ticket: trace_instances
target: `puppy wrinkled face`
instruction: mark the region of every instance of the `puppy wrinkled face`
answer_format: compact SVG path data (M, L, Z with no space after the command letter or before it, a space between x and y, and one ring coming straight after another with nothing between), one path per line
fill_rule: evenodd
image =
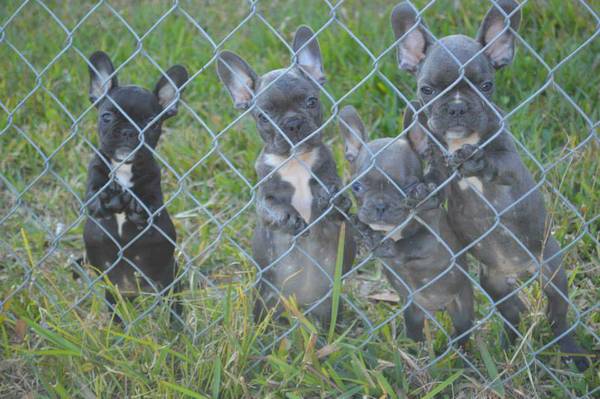
M321 132L315 133L322 123L322 108L319 97L319 89L315 84L302 75L302 73L294 68L286 72L279 70L270 72L261 78L258 85L258 92L267 87L256 99L256 104L252 113L255 119L258 131L266 145L268 152L279 154L287 154L293 146L300 152L306 151L321 141Z
M125 86L112 89L108 94L113 101L107 98L102 101L98 109L98 130L101 151L108 157L117 161L133 162L135 157L141 157L150 151L147 147L156 148L161 132L161 119L154 121L161 112L162 108L157 98L152 92L136 86ZM136 150L142 140L149 147L143 146Z
M452 140L461 139L476 133L483 135L499 124L499 120L493 108L489 105L492 101L491 97L494 90L494 69L489 59L481 52L482 46L476 41L465 36L457 35L440 39L445 48L438 43L432 46L427 55L417 79L419 100L424 104L432 103L424 109L428 119L428 124L434 134L446 140ZM466 64L464 68L464 76L461 78L460 67L454 57L462 64ZM448 87L452 88L444 92Z
M356 167L353 180L358 176L362 176L352 184L351 188L358 204L358 217L361 222L382 230L386 227L395 227L404 223L410 214L410 210L403 206L407 190L419 182L422 178L422 174L420 162L416 155L405 140L397 140L376 156L372 167L372 158L368 151L375 153L389 143L392 139L379 139L371 142L367 145L369 149L362 148L355 161ZM366 170L366 174L362 175Z
M155 148L160 137L162 121L176 114L179 96L188 77L187 71L183 66L177 65L171 67L161 76L152 92L137 86L119 86L118 79L112 62L109 56L100 50L90 55L88 68L90 77L89 96L90 101L98 108L98 132L100 140L100 149L106 157L118 162L123 161L130 163L137 159L152 155L150 149Z

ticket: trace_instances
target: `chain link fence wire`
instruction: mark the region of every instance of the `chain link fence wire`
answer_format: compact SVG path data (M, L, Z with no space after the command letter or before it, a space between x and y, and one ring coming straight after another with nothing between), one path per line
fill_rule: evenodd
M296 59L289 35L301 24L310 24L321 47L327 84L318 84L326 114L322 126L311 135L325 133L325 140L336 156L344 183L325 212L310 223L307 230L338 210L334 204L336 197L351 194L352 181L341 153L339 110L350 103L361 110L372 136L405 140L407 132L402 126L402 113L416 94L410 78L396 69L395 49L401 39L394 40L389 23L390 4L354 1L270 2L155 1L134 6L122 1L60 2L25 0L3 3L0 18L0 108L1 184L0 227L1 306L10 320L18 319L18 309L29 297L40 305L42 319L64 320L64 328L76 328L76 322L107 324L109 319L103 292L110 284L106 275L124 259L152 289L132 306L117 304L125 332L136 332L136 325L169 313L181 323L184 333L197 343L226 321L225 303L253 296L260 282L279 292L264 276L275 264L262 269L253 258L250 246L258 190L271 175L294 159L294 154L263 179L257 181L252 167L262 145L248 116L257 104L237 114L214 73L219 51L231 48L254 65L259 75L275 68L293 69ZM496 217L490 230L455 254L433 228L426 226L456 260L497 228L503 230L537 264L536 273L519 284L509 297L496 302L480 285L472 258L470 270L461 270L474 287L477 310L471 348L487 339L490 346L498 346L498 327L505 321L496 308L499 303L518 295L528 306L523 327L517 330L520 360L495 359L505 369L491 377L489 368L455 345L447 319L423 308L436 348L420 359L406 355L417 380L450 357L462 360L466 374L484 390L528 376L533 367L564 397L596 397L599 387L589 387L581 394L566 382L574 376L566 366L548 361L548 354L561 337L575 330L588 348L599 346L598 241L598 45L600 26L597 4L583 0L565 2L564 14L578 17L567 46L535 30L542 22L528 20L529 14L560 19L561 10L552 10L546 1L519 1L525 28L515 32L518 50L513 66L498 74L499 104L506 113L497 115L512 136L536 183L530 191L542 190L569 279L569 329L556 338L535 325L548 325L541 305L539 260L500 219L520 201L499 212L483 195L479 195ZM111 55L120 81L150 87L173 63L184 63L190 76L179 92L179 115L164 124L161 142L155 150L142 140L162 168L164 207L146 210L151 222L136 238L120 247L119 258L102 273L92 273L83 256L82 230L91 198L85 198L86 165L93 155L99 153L94 105L87 102L89 54L100 49ZM387 334L402 338L401 316L417 294L450 273L450 267L403 301L380 274L382 269L402 280L390 266L363 251L342 278L344 285L340 295L348 341L365 352ZM160 231L174 246L179 267L177 278L168 287L159 287L123 252L151 226L156 215L168 208L177 229L177 243ZM433 39L465 30L471 34L494 0L478 2L475 13L460 1L412 1ZM287 323L274 323L255 344L264 357L307 323L297 314ZM334 295L334 280L316 258L310 258L331 287L327 295L299 312L306 314ZM177 283L183 287L180 299L185 308L180 316L162 302ZM282 257L295 250L310 256L296 241ZM436 189L441 191L457 173ZM515 388L514 397L527 395ZM319 345L327 346L327 340L319 337ZM306 11L314 17L303 21ZM317 184L328 187L313 174ZM351 360L341 357L338 365Z

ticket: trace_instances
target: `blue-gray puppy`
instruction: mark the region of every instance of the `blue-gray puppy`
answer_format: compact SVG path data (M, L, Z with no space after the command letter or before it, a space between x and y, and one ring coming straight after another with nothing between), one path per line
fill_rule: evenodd
M482 264L480 279L481 285L493 299L505 319L508 338L513 341L516 337L521 312L526 308L518 296L519 281L541 271L544 291L548 298L548 316L562 352L576 355L570 357L581 371L588 367L587 359L580 355L583 351L574 340L567 319L568 304L567 279L561 264L560 247L550 233L550 225L541 194L535 187L536 183L518 155L511 134L506 131L501 112L493 103L494 79L495 71L510 63L515 54L515 35L520 23L520 10L514 0L496 0L484 19L475 39L462 35L451 35L434 41L420 22L414 9L409 3L400 3L393 11L391 21L394 32L399 41L397 55L400 68L412 72L416 78L420 103L424 106L422 126L431 132L438 141L444 145L447 156L442 176L450 176L457 173L448 186L448 214L450 222L464 246L471 245L470 251ZM464 64L463 76L460 64Z
M340 113L340 129L344 137L347 158L351 167L353 183L351 187L358 204L358 209L356 225L370 248L374 248L374 255L383 260L387 266L384 270L390 282L402 297L412 297L412 302L404 312L407 335L412 339L419 341L423 339L424 310L431 314L439 310L446 310L452 319L458 344L462 346L468 339L474 316L472 287L466 274L467 264L464 255L453 260L453 253L458 251L460 244L449 226L445 212L433 192L435 185L425 183L419 154L427 147L427 136L420 131L412 131L409 140L384 138L367 142L368 137L363 124L353 107L347 106ZM405 125L411 126L413 114L409 110L405 116ZM424 223L413 218L416 214Z
M255 307L255 319L261 320L267 311L274 310L276 318L281 312L280 296L293 297L302 308L312 308L312 313L324 324L329 324L332 307L330 296L337 257L338 238L343 219L338 211L346 212L351 205L349 198L338 192L341 183L332 154L322 141L322 110L319 85L325 82L319 45L310 27L302 26L296 31L293 46L297 62L289 69L277 69L259 77L245 61L234 53L226 51L219 54L217 73L233 99L236 108L246 109L254 105L251 112L264 145L255 165L260 184L258 189L257 208L258 219L252 242L254 259L262 269L258 300ZM354 260L354 245L351 232L347 230L346 235L343 269L347 270Z

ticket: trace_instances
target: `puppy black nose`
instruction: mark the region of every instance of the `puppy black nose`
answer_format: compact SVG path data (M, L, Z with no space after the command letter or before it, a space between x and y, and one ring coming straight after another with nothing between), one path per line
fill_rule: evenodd
M137 136L138 132L134 129L133 129L127 128L129 129L122 129L121 131L121 135L126 138L133 138Z
M460 116L465 114L467 110L467 106L465 102L461 101L452 101L448 106L448 114L451 116Z
M304 119L299 117L294 117L287 119L284 124L284 128L287 133L297 133L300 129L304 123Z
M375 205L375 209L378 217L382 217L386 209L386 205L384 203L380 203Z

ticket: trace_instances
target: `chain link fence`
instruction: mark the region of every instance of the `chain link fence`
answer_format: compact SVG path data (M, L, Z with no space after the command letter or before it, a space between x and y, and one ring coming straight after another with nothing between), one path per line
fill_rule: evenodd
M134 260L122 255L143 233L121 246L118 258L101 273L93 273L83 256L82 232L91 200L85 196L88 159L99 152L94 104L87 102L89 55L99 49L111 55L120 81L149 87L174 64L183 63L190 75L179 91L179 114L164 124L161 141L156 150L143 141L139 148L150 150L162 170L164 207L148 210L151 224L165 208L171 215L177 231L177 240L158 230L174 247L179 271L174 281L164 288L141 276L153 288L133 305L115 305L125 333L136 334L136 326L165 315L179 321L185 334L198 344L230 320L227 304L256 296L256 286L266 283L277 292L277 286L265 281L265 274L277 265L262 266L253 258L250 241L256 220L255 207L261 186L296 157L284 160L270 175L258 180L252 166L262 147L250 117L256 104L237 114L215 72L219 51L233 49L255 66L259 75L275 68L295 69L296 56L289 38L299 24L310 24L321 47L327 84L318 84L325 112L324 123L312 135L326 133L325 142L334 152L343 183L324 212L309 222L309 229L339 211L334 200L350 193L354 182L343 159L339 112L347 104L357 105L372 136L407 139L401 116L416 94L410 76L398 71L394 53L401 39L393 38L389 21L392 4L354 1L272 2L153 1L135 6L121 1L75 2L23 1L3 3L0 18L0 108L1 184L0 227L1 306L9 322L16 323L29 300L37 303L41 322L76 330L78 323L105 325L111 320L103 290L111 288L108 273L126 262L143 275ZM480 192L480 197L494 213L495 223L486 233L456 253L444 242L454 261L479 244L494 229L502 229L537 263L536 271L507 297L496 301L480 286L475 259L469 258L470 270L461 270L475 290L476 319L472 329L472 350L481 352L482 362L455 344L447 317L426 311L428 354L397 359L413 371L416 385L428 383L423 375L444 365L448 358L461 359L468 379L482 392L510 386L516 378L542 378L551 393L565 397L596 397L599 387L572 388L577 375L550 357L559 339L575 330L587 349L599 347L598 327L598 217L598 39L600 27L597 4L583 0L566 1L562 12L543 1L520 1L525 28L515 32L518 50L514 65L498 75L499 102L520 155L534 176L535 185L525 196L538 189L544 196L569 282L569 329L556 337L549 332L538 281L542 280L539 260L500 219L512 207L499 211ZM381 273L382 268L400 278L386 262L376 261L372 253L361 251L350 269L341 274L342 292L336 292L336 277L300 247L298 236L284 256L295 250L308 255L329 285L327 295L300 309L288 302L289 323L273 323L256 342L257 357L249 372L301 328L315 333L312 320L303 318L325 301L340 297L344 338L366 353L373 344L385 342L384 335L402 338L402 314L418 293L446 276L450 268L402 300ZM464 29L471 35L494 0L473 4L436 0L412 2L434 40ZM503 319L496 306L518 295L528 306L513 359L493 359L481 348L497 346ZM529 15L544 15L549 21L577 16L569 43L554 43L542 22L528 20ZM163 303L165 297L177 297L184 307L180 314ZM520 398L528 394L516 387L505 394ZM335 360L339 365L352 361L347 354ZM438 190L449 185L456 174L447 177ZM320 337L317 344L328 349L328 339ZM317 185L328 186L311 171ZM115 181L117 170L113 165L110 178ZM426 227L442 242L434 228ZM412 219L427 224L413 213Z

